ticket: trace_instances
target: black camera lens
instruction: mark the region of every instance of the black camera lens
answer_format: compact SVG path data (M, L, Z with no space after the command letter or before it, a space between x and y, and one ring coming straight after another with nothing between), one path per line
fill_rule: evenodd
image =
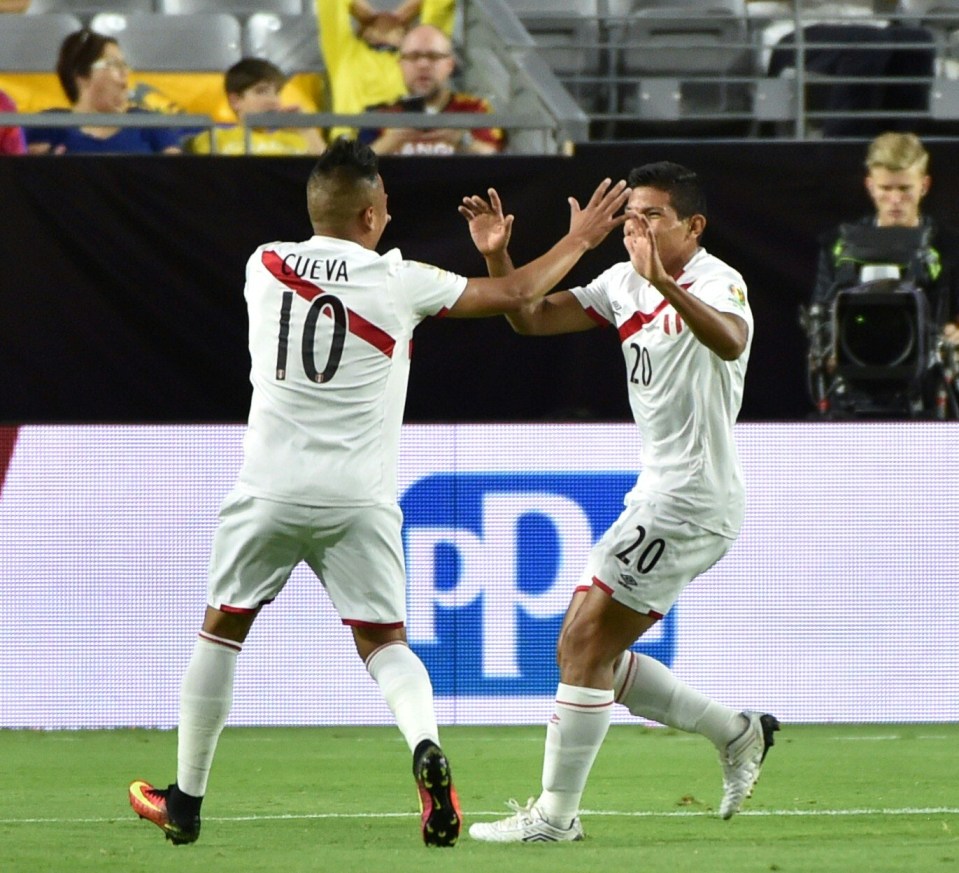
M915 350L917 330L914 314L898 307L880 306L849 306L843 313L839 328L839 343L847 360L861 366L897 366L909 361Z

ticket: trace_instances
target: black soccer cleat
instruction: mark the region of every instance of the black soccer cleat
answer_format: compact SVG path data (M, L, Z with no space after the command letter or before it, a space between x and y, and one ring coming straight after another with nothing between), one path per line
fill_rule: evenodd
M445 847L456 845L461 828L462 818L456 791L453 785L448 760L440 748L432 742L425 741L418 746L414 757L413 772L419 795L421 811L421 833L425 845Z

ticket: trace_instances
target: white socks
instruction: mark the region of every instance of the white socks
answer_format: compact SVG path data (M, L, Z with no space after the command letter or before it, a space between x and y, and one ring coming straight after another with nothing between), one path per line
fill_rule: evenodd
M627 650L616 665L614 677L615 701L622 704L634 715L686 731L704 735L721 749L744 729L739 712L719 704L682 682L662 663L648 656Z
M417 656L403 643L397 642L384 645L374 651L367 659L366 666L370 674L381 690L411 751L415 750L421 741L429 740L439 745L431 682L426 668Z
M609 727L614 691L572 686L560 683L557 690L554 714L548 723L542 780L543 792L536 802L536 806L554 826L567 828L578 813L580 801L590 770Z
M178 734L178 757L177 784L180 790L195 797L204 797L217 743L232 704L235 663L242 646L234 641L218 638L202 632L196 642L191 659L181 683Z

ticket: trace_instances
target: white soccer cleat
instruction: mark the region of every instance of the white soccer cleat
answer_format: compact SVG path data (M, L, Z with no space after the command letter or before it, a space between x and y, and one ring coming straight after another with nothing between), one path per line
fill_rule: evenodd
M534 798L530 798L526 806L522 807L516 800L508 800L508 805L514 810L514 814L507 818L488 823L473 823L469 829L469 834L472 838L480 841L505 843L514 842L545 842L578 841L583 839L584 833L579 817L575 817L568 828L559 828L549 823L541 812L534 804Z
M762 765L769 748L774 744L773 734L781 728L775 716L745 710L742 715L747 721L747 726L741 734L732 740L720 754L724 778L724 792L718 813L722 819L728 820L739 811L745 799L751 796L754 787L759 778Z

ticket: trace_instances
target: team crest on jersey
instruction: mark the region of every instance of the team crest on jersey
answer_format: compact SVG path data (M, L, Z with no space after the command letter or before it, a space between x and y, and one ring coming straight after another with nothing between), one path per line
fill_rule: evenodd
M745 306L746 298L744 290L736 285L729 285L730 299L741 307Z

